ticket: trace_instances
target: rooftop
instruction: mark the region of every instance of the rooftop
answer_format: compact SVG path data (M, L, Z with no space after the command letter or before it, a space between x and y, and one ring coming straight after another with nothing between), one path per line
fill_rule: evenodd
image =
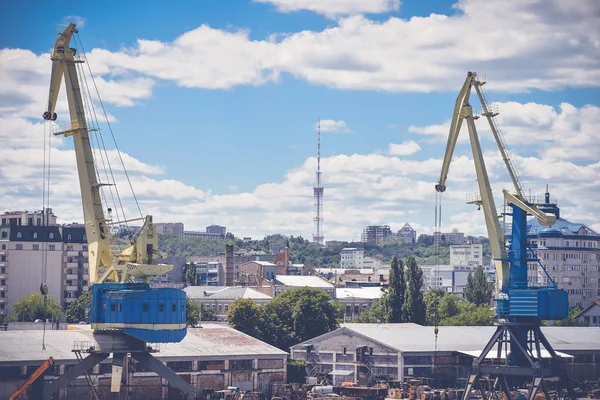
M380 342L401 351L435 351L435 337L433 328L429 326L422 326L415 324L357 324L349 323L342 325L342 329L347 329ZM470 351L483 349L496 330L496 326L443 326L439 328L438 343L438 351ZM557 351L600 350L600 343L598 339L598 328L576 327L542 327L543 332Z
M369 287L347 288L336 288L336 298L339 299L352 299L350 298L359 299L378 299L382 296L383 292L381 287L376 286L374 287Z
M221 299L223 300L244 298L247 299L272 299L272 297L249 287L236 287L214 286L189 286L183 289L190 298L191 299Z
M175 359L179 360L194 359L201 357L225 357L248 356L252 357L261 356L283 356L287 353L250 336L226 326L214 324L207 324L200 328L188 328L186 337L180 343L160 343L160 352L153 354L159 359L164 360ZM49 331L45 332L45 351L41 351L43 331L0 331L0 365L4 366L29 364L38 365L51 355L58 364L70 363L76 360L75 354L71 351L75 341L94 342L93 330L69 330Z
M578 235L591 236L595 238L600 237L600 235L596 232L586 225L581 223L574 223L562 218L558 218L557 221L551 228L558 230L561 234L569 236L574 235ZM527 221L527 227L529 235L536 235L541 231L548 228L546 226L540 225L536 218L532 218Z
M243 264L244 265L252 263L258 264L262 266L275 267L276 267L276 264L267 261L263 261L253 260L254 261L250 261Z
M286 286L297 287L303 287L324 288L328 288L333 289L334 285L322 278L317 276L303 276L283 275L279 275L275 277L276 281Z

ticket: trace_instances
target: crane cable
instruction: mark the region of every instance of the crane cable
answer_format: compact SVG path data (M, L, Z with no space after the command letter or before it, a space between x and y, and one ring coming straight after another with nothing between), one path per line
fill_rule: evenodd
M442 201L441 192L436 191L435 198L435 207L434 246L434 262L435 260L434 269L435 294L434 311L434 331L435 339L434 346L434 357L433 368L434 376L436 373L436 366L438 347L439 317L438 311L439 301L438 295L439 275L440 253L441 228L442 208Z
M43 327L42 350L46 350L45 344L46 318L48 310L48 295L47 274L49 243L49 227L48 212L50 204L50 187L52 138L50 120L44 125L43 138L43 155L42 204L42 231L41 229L42 236L41 240L42 246L42 256L40 292L43 297Z

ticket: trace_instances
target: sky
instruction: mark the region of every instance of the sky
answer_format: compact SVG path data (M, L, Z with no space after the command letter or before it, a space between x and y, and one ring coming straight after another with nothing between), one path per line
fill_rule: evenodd
M107 150L95 152L100 182L118 185L103 187L107 207L113 208L112 219L139 217L136 198L143 214L152 214L155 222L184 222L186 230L202 230L213 223L223 225L236 235L260 238L273 232L310 238L314 232L313 192L317 147L317 120L321 121L321 166L324 189L324 240L358 240L364 226L386 224L396 232L408 221L418 234L434 232L435 183L439 180L454 103L468 71L476 71L483 80L488 103L500 113L496 119L527 194L543 195L547 184L564 217L600 230L600 35L600 2L593 0L435 0L257 0L145 2L139 0L94 2L54 1L51 8L41 1L3 2L0 15L0 211L41 209L47 203L62 222L83 221L83 217L72 138L51 137L50 132L69 123L64 87L59 98L56 123L42 121L48 98L51 50L61 24L75 22L79 33L70 45L86 56L85 77L92 97L87 118L97 115L99 131L92 132L92 144ZM459 136L442 201L442 232L455 228L472 235L486 235L483 213L465 202L466 195L478 189L466 125ZM511 181L484 117L476 122L497 207L502 206L502 189L512 190ZM473 109L481 108L472 94Z

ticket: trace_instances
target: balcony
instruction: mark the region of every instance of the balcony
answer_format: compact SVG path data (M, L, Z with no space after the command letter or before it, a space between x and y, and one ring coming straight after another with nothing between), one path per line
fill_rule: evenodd
M77 299L74 297L68 298L68 297L64 299L65 302L70 304L71 303L75 301Z
M75 292L79 290L78 286L68 285L66 287L65 285L65 290L68 291L73 291Z
M5 298L0 298L0 304L5 303L7 303L7 300L9 299Z
M78 280L79 278L77 274L66 274L66 279L69 280Z
M6 273L0 273L0 279L5 280L3 279L8 279L8 274Z
M7 265L7 263L5 262L0 262L0 267L6 267Z
M77 269L78 267L78 263L76 262L67 262L66 264L66 268L70 268Z
M4 292L7 291L7 286L5 285L0 285L0 292Z
M79 251L71 250L70 250L66 252L66 256L74 257L79 256Z
M7 254L7 250L0 250L0 255L6 255Z

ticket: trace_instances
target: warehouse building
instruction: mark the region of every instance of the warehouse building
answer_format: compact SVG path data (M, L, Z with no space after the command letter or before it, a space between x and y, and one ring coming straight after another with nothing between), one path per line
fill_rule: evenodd
M291 347L292 359L306 361L307 376L338 385L342 382L356 382L364 386L380 379L401 380L412 377L433 377L434 373L439 381L444 385L454 385L462 378L466 378L470 372L473 358L478 356L497 328L493 326L448 326L440 327L437 343L437 352L433 327L414 324L357 324L349 323L336 330ZM568 373L579 380L600 378L600 345L598 328L574 327L543 327L542 330L555 349L566 360Z
M202 390L221 390L234 385L241 389L268 393L272 383L286 383L287 353L229 327L207 323L201 328L190 328L185 338L179 343L163 343L154 355L184 379L192 384L200 394ZM29 375L51 355L55 362L43 378L47 382L56 378L78 362L72 348L83 343L94 345L93 331L88 328L83 330L45 331L45 350L41 350L43 331L39 330L0 332L0 398L8 398ZM127 374L128 384L124 389L129 391L131 398L164 399L177 394L178 390L169 387L167 382L152 372L145 371L134 361L130 361ZM101 398L109 398L111 357L93 369L90 377ZM91 390L85 378L81 377L61 393L61 398L90 398Z

